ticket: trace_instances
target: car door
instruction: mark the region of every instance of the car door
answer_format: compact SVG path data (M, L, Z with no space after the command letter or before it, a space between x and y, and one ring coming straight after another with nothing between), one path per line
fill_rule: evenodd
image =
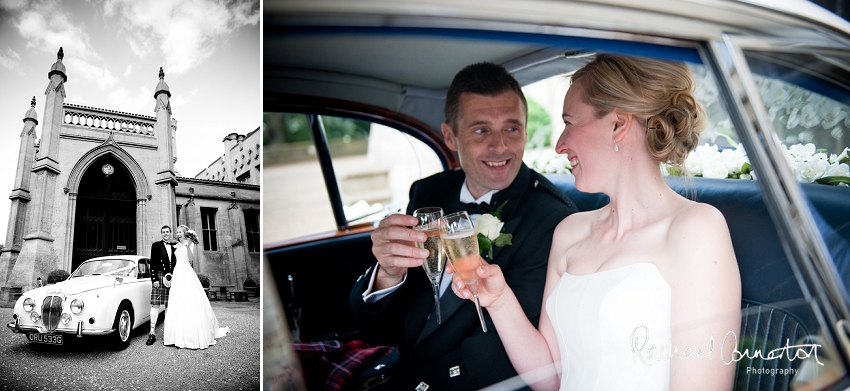
M358 277L375 262L370 235L377 223L386 215L405 211L409 186L413 181L444 170L456 163L436 130L396 113L360 105L354 110L339 101L323 101L302 96L276 95L266 102L264 141L264 221L265 255L278 286L291 327L297 328L301 341L348 338L356 334L348 303L348 292Z

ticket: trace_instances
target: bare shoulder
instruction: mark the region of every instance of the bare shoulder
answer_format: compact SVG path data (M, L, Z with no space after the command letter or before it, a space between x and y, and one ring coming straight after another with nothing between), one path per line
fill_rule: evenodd
M567 237L574 238L578 237L580 233L587 230L591 221L598 211L586 211L584 212L580 212L572 213L561 221L555 228L555 237Z
M737 272L737 263L732 245L731 238L725 218L719 210L708 204L688 201L685 205L676 212L671 222L668 237L668 243L673 251L675 262L670 263L681 267L673 267L681 272L694 273L702 273L708 269L733 270Z
M678 235L684 238L688 236L701 236L717 234L724 234L728 237L728 228L725 218L721 212L713 206L709 204L690 201L685 201L682 207L675 213L671 222L670 230L673 235Z
M589 230L590 224L597 211L588 211L586 212L578 212L571 214L562 220L556 227L553 236L552 250L562 252L577 242L587 237Z

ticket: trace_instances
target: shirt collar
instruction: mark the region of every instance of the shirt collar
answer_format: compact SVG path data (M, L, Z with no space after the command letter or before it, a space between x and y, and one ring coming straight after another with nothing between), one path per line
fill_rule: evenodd
M489 204L491 203L491 200L494 194L498 193L498 190L492 190L486 193L480 197L476 199L473 197L468 188L466 180L465 179L461 187L460 196L460 202L467 203L480 203L485 202Z

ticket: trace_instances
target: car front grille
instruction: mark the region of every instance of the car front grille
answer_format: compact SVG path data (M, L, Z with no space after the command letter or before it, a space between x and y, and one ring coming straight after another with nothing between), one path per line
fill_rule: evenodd
M62 310L62 298L58 296L46 296L42 305L42 320L44 325L48 332L52 332L55 331L59 323Z

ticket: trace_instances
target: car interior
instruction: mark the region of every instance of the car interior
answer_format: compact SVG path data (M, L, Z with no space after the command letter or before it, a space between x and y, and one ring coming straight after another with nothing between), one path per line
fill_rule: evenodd
M698 43L670 41L663 44L603 38L451 29L387 27L284 27L268 22L265 32L264 59L264 111L343 116L392 126L424 142L439 154L444 170L457 168L456 158L444 148L440 134L445 93L456 71L473 62L488 61L502 64L524 85L572 72L591 59L595 52L606 51L704 64ZM801 277L796 263L788 259L787 250L777 231L758 181L699 178L688 180L670 176L669 185L687 197L713 205L723 213L730 230L742 280L742 327L738 349L770 351L800 341L815 340L824 321L813 303L809 283ZM338 233L266 243L265 253L291 327L302 341L358 338L358 331L348 308L348 293L355 280L374 263L368 225L349 225L345 218L336 217ZM850 280L850 261L845 251L850 243L850 210L846 188L819 184L800 185L835 263L835 271L846 285ZM833 80L849 80L846 66L834 62L818 72L802 72L790 62L767 57L758 58L758 65L781 63L782 67L754 67L754 71L823 93L844 104L849 102L847 91L830 87ZM607 204L607 196L576 191L571 174L546 173L547 177L585 212ZM791 389L794 375L768 376L738 372L736 389ZM799 369L805 360L763 360L758 366ZM752 365L757 358L739 362L739 368Z

